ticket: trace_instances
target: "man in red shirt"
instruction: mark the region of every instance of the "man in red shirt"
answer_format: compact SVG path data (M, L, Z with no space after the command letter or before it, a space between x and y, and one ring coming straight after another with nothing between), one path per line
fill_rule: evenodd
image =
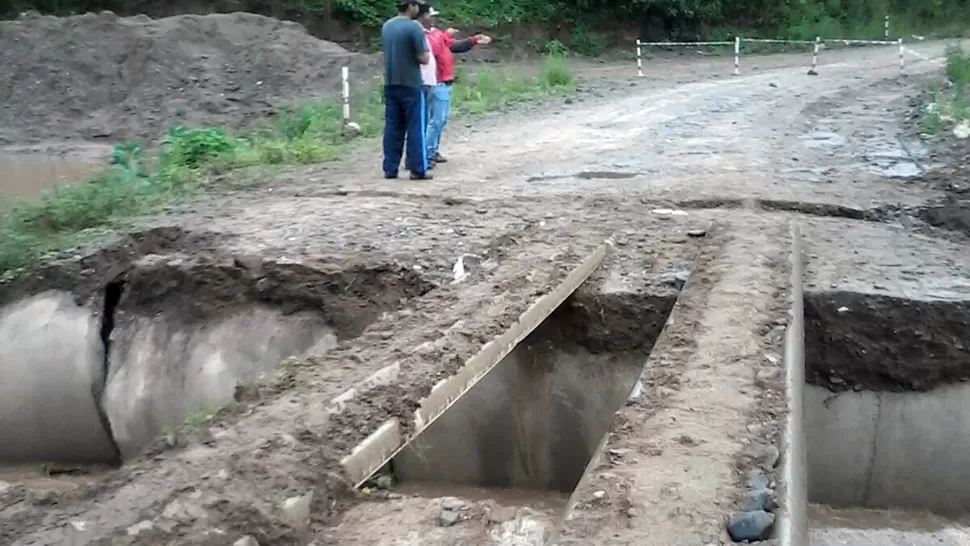
M456 39L457 30L450 28L445 32L431 26L428 36L432 54L436 63L436 85L431 88L429 95L429 121L427 133L427 156L432 165L448 161L439 152L440 139L450 113L451 89L454 78L454 54L467 52L477 45L487 45L491 40L489 36L480 34L461 40ZM427 17L432 18L440 13L431 8ZM433 26L433 19L425 23Z

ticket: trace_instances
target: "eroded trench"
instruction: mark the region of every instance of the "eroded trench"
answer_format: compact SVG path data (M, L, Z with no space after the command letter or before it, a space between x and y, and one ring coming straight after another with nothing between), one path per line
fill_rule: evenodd
M189 415L211 412L233 400L237 385L272 373L284 358L309 353L322 356L340 341L355 338L384 313L398 309L410 298L421 296L434 287L412 271L384 264L311 268L297 263L241 259L219 262L191 257L150 255L137 260L95 294L81 297L68 291L51 289L0 307L0 361L5 374L0 389L0 462L119 463L137 456L169 427L178 428Z
M593 287L584 285L523 341L486 376L415 439L371 480L370 487L377 487L383 479L394 484L393 491L406 494L400 500L361 507L343 519L354 526L414 510L414 498L435 499L450 497L456 521L479 519L481 523L449 528L449 522L429 526L418 523L436 515L419 513L442 509L441 518L449 515L448 501L442 507L424 501L411 525L401 526L401 534L423 527L420 538L384 535L377 544L454 544L456 540L470 540L485 544L542 544L559 520L568 500L613 421L615 412L634 394L641 392L640 374L676 300L677 289L655 294L597 293ZM494 512L507 514L497 519Z
M919 300L851 293L806 294L805 305L806 387L804 401L804 430L807 449L808 501L815 504L810 511L810 543L815 546L897 544L962 544L947 533L965 533L970 507L970 466L966 465L970 442L970 301Z

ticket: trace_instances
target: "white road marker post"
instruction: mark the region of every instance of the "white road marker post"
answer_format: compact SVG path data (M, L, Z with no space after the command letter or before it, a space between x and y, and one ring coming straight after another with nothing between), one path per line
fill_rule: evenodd
M817 76L818 57L820 46L820 37L816 36L813 47L812 65L807 75Z
M739 69L740 45L740 36L736 36L734 44L734 75L736 76L740 74Z
M350 97L349 74L349 67L345 66L341 69L342 87L342 100L343 104L342 119L343 128L345 128L349 125L351 120L350 113Z
M900 73L903 74L905 65L903 40L901 37L898 39L899 57Z
M642 77L644 76L642 68L641 40L637 38L636 43L636 55L637 61L638 77Z
M889 42L889 38L890 32L889 30L890 26L890 17L888 14L885 16L884 25L884 39Z

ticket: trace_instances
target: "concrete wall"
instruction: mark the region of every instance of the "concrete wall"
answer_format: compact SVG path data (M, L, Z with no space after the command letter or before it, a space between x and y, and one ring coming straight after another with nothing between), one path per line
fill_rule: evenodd
M929 510L941 514L963 514L970 510L970 393L970 386L961 384L938 388L927 393L850 392L837 395L819 387L807 386L805 393L805 429L808 451L809 499L813 502L838 506L894 507Z
M493 486L571 491L582 476L588 462L614 418L614 413L626 400L647 358L639 353L604 353L594 355L581 348L558 348L541 339L522 343L488 375L393 460L395 474L402 480L463 483Z
M0 461L34 461L55 460L75 462L106 462L116 458L114 447L102 423L95 402L94 391L101 387L104 362L98 322L90 309L76 305L71 295L63 292L47 292L6 307L0 310Z
M126 314L113 331L107 385L104 384L104 352L98 315L90 309L76 304L70 293L50 292L7 306L0 311L0 461L117 462L116 442L123 459L135 457L169 425L177 429L188 415L210 412L232 400L237 382L273 372L283 358L310 350L320 355L336 344L336 338L321 316L315 313L283 314L273 308L257 306L238 308L223 317L186 323L173 313L148 317ZM106 430L96 400L104 389L101 404L115 441Z
M124 459L136 457L146 445L161 434L165 427L179 428L188 416L203 416L232 401L237 383L274 372L283 358L300 354L313 346L315 354L322 354L336 343L335 336L319 315L308 313L285 315L271 308L254 306L237 310L223 318L185 324L173 316L146 317L128 315L113 333L109 378L103 402L116 441Z

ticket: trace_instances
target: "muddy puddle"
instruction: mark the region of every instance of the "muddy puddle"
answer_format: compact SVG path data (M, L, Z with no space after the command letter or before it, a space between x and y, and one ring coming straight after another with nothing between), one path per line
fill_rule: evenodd
M76 181L82 180L104 166L110 149L99 147L92 147L69 151L45 151L10 149L0 149L0 210L9 207L10 202L22 199L34 197L49 189L59 188Z

